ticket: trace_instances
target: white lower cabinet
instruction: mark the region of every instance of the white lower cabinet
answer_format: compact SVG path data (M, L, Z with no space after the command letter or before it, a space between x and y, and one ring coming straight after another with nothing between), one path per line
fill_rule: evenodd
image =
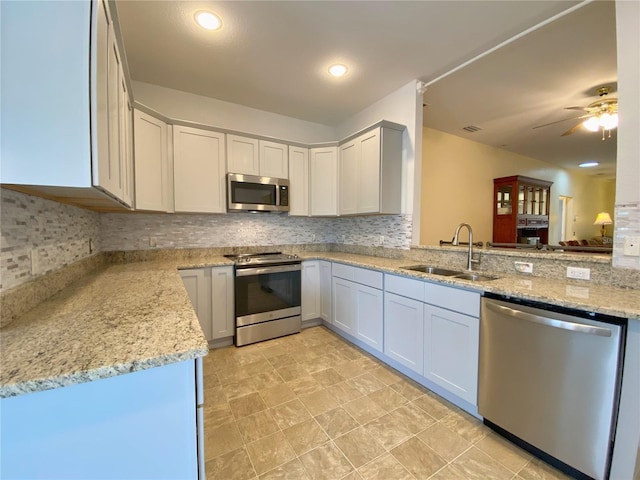
M477 405L480 293L395 275L385 275L384 354L473 406Z
M338 328L362 341L380 352L383 350L383 292L380 287L382 286L382 273L369 270L335 263L333 270L332 288L333 300L333 324Z
M354 329L355 318L357 314L355 299L355 283L339 278L333 277L332 281L333 313L333 324L338 328L350 334L355 336Z
M328 323L332 323L332 263L328 261L319 261L320 275L319 283L320 289L320 318Z
M234 316L234 269L229 265L224 267L213 267L210 269L211 273L211 309L212 337L213 340L230 337L234 336L234 329L235 325Z
M208 342L234 336L234 295L233 284L234 280L233 267L209 267L181 270L179 272L206 338Z
M424 311L424 376L428 379L470 403L476 406L477 398L479 340L479 318L447 310L426 304Z
M383 351L383 291L368 286L356 284L355 295L356 312L355 323L355 333L356 337L375 349L381 352Z
M301 286L301 298L302 322L320 318L321 295L320 282L320 262L316 260L302 261Z
M424 326L424 304L420 301L385 292L384 305L384 353L404 366L421 375L423 374L424 349L424 340L423 336Z

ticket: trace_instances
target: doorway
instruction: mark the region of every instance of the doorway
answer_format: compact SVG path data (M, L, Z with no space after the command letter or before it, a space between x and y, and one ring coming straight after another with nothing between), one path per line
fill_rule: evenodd
M575 235L574 227L575 223L575 219L573 213L573 206L572 197L563 196L559 196L559 200L558 221L557 230L559 233L558 241L574 239Z

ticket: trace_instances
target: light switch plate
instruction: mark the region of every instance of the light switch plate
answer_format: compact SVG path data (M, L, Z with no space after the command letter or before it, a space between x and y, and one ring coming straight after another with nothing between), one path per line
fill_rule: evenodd
M624 238L623 255L626 256L640 256L640 236L627 236Z

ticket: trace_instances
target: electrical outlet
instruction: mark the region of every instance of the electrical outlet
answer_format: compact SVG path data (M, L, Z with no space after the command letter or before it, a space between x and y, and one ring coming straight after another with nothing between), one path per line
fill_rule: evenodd
M312 238L311 241L314 242L316 241L316 235L314 234L312 234Z
M640 236L627 236L624 238L623 255L626 256L640 256Z
M515 264L515 269L517 272L524 273L532 273L533 271L533 263L529 262L522 262L516 261Z
M342 235L341 238L341 242L344 243L345 243L346 235Z
M383 246L384 245L384 241L385 237L382 235L380 235L379 238L379 243L378 241L379 246Z
M150 236L149 239L149 246L152 247L157 247L157 238L155 237Z
M586 280L590 280L590 268L567 267L567 271L566 274L567 278Z

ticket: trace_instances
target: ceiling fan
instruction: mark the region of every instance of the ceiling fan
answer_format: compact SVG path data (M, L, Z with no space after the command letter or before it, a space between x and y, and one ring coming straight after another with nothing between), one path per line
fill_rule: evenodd
M611 138L611 130L618 127L618 98L609 98L608 96L611 91L611 87L604 86L597 89L597 93L601 98L585 107L573 106L575 107L566 107L567 110L576 110L585 111L586 114L532 127L535 129L571 120L581 119L585 119L568 130L564 132L561 136L566 136L573 133L582 127L592 132L596 132L602 129L602 140L605 140L605 131L608 131L608 138Z

